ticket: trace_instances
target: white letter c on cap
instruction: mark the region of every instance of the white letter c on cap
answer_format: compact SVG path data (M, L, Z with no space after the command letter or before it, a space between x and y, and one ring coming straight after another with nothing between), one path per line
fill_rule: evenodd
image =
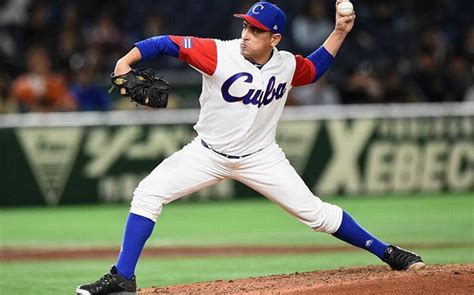
M252 10L253 13L255 14L259 14L262 9L263 11L264 7L264 6L260 4L258 4L254 6ZM261 8L258 10L257 12L257 8Z

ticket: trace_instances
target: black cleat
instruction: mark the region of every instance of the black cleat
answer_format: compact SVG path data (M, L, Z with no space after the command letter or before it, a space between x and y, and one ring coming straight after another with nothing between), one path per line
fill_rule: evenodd
M421 257L414 253L398 247L397 246L389 245L385 251L383 262L387 263L393 270L403 271L401 270L414 270L423 268L425 265Z
M115 266L112 266L110 272L106 274L97 281L93 283L81 285L76 288L77 295L100 295L106 294L123 295L135 295L137 287L135 275L131 279L127 279L118 274Z

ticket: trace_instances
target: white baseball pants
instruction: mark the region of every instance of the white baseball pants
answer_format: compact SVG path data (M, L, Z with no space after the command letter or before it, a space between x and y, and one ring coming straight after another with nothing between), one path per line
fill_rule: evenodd
M203 146L198 136L190 143L163 161L146 177L139 184L135 191L131 206L130 212L156 221L161 212L163 205L226 179L234 179L246 185L276 203L300 221L316 231L325 232L331 234L337 231L342 221L342 209L334 205L324 202L314 195L289 163L280 147L275 143L249 156L239 159L229 159Z

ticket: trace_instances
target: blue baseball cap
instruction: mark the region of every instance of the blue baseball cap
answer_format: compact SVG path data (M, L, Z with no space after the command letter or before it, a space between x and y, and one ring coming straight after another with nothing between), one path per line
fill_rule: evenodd
M250 8L246 14L234 14L234 16L243 19L252 25L256 27L265 31L269 31L281 34L284 30L286 23L286 15L280 8L273 4L268 2L257 2Z

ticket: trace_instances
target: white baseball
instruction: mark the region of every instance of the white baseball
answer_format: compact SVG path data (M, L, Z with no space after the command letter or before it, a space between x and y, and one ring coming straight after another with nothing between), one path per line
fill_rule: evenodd
M353 5L352 3L348 1L344 1L344 2L339 3L337 7L337 13L342 16L348 16L352 14L353 12Z

